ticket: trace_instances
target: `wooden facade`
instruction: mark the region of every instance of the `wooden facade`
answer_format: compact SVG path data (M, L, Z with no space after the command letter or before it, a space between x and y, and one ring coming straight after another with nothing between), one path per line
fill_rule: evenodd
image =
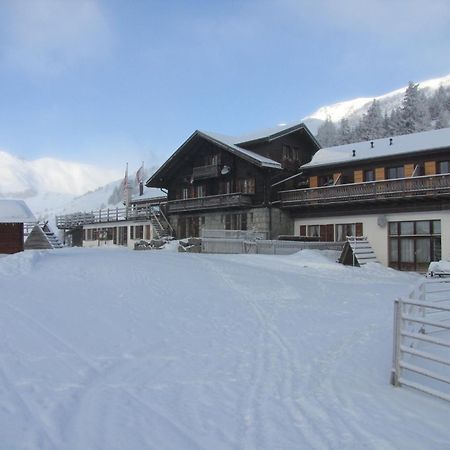
M24 249L24 231L23 223L0 223L0 254L11 254L23 251Z
M0 199L0 254L10 254L19 252L24 250L24 223L35 223L36 219L28 207L23 200Z
M256 228L260 231L270 232L272 225L271 214L259 213L261 208L272 209L272 202L278 198L279 187L274 187L278 181L297 172L301 164L310 161L319 146L305 126L301 125L271 135L253 138L234 143L229 139L197 131L184 143L146 183L147 187L157 187L168 190L166 209L167 214L175 229L177 237L199 236L202 228L239 229Z

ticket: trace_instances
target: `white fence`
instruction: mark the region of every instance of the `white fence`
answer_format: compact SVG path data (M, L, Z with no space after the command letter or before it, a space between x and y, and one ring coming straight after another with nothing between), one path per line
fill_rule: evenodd
M206 229L202 229L202 238L209 239L243 239L247 240L266 239L268 238L268 232L263 232L248 230L228 230Z
M285 255L292 254L304 249L321 250L332 250L338 252L342 251L344 243L340 242L303 242L275 240L265 240L259 239L255 240L237 239L213 238L202 238L202 252L207 253L236 254L262 254Z
M420 285L408 299L399 299L395 301L394 322L394 344L393 365L391 383L396 386L407 386L438 397L444 400L450 401L450 279L442 279L438 280L428 280Z

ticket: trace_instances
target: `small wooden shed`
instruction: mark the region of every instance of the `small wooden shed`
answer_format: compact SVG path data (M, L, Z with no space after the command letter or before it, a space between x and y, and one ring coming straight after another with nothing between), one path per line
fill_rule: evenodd
M36 222L36 219L24 201L20 200L12 200L0 199L0 254L10 254L19 252L24 250L24 223Z

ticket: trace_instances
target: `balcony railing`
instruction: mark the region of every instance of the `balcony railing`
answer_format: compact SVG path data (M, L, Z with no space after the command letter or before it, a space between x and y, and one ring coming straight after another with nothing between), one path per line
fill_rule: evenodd
M167 209L168 213L172 213L199 210L211 209L252 206L252 201L251 194L233 193L231 194L227 194L185 199L169 201L167 204Z
M158 207L149 206L145 207L129 207L109 209L96 210L89 212L81 212L56 216L56 225L58 229L71 229L80 228L84 225L100 223L119 222L130 220L150 220L152 217L159 216L161 213Z
M219 176L219 166L217 165L209 165L205 166L193 167L193 173L192 175L194 180L212 178Z
M450 195L450 174L443 175L434 175L359 183L320 187L316 188L300 189L280 192L281 207L286 207L313 206L331 204L355 202L362 202L382 200L446 196Z

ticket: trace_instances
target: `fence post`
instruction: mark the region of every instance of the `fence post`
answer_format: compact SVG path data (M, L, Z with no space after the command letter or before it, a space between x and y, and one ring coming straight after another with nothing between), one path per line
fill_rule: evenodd
M393 339L394 343L393 348L393 365L391 375L391 384L399 388L400 384L399 380L400 378L400 364L401 352L400 348L401 344L402 307L403 303L400 299L396 299L394 305L394 322Z

